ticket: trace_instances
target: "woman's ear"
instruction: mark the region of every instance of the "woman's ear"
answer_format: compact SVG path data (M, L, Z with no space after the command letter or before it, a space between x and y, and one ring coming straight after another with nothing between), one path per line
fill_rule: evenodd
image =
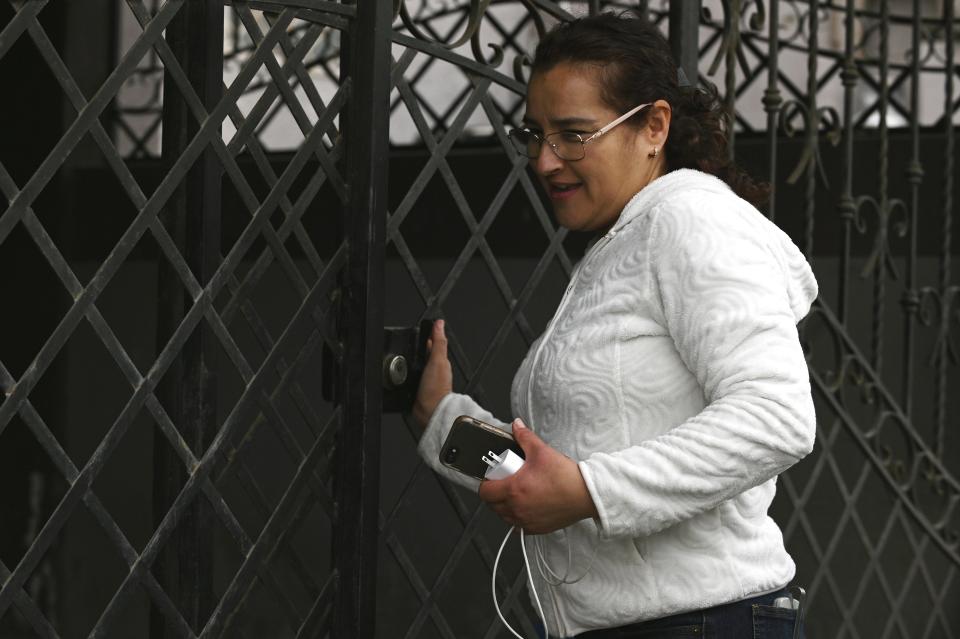
M651 107L644 132L647 139L646 140L650 146L661 148L665 145L669 132L672 115L672 109L669 103L662 99L655 101Z

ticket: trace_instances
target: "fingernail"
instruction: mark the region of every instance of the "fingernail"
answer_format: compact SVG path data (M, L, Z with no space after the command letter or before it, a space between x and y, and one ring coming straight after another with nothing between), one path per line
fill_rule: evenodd
M518 418L514 420L514 426L520 428L526 428L525 424L523 423L522 419Z
M445 327L445 321L443 320L438 320L438 326L441 331L443 331Z

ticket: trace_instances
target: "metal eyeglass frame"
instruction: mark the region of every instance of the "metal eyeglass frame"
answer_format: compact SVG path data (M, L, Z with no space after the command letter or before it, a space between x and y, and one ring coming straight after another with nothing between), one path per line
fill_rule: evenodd
M585 145L608 132L645 107L652 105L654 103L644 103L633 108L598 130L585 140L578 134L574 132L559 131L542 137L528 129L512 129L508 134L512 139L516 139L514 135L524 131L540 141L540 149L534 157L522 151L514 145L521 154L530 159L535 159L539 157L544 141L548 144L555 155L560 159L566 161L579 161L585 157ZM574 158L566 158L561 155L557 147L549 138L560 134L575 135L580 141L582 154L578 157Z

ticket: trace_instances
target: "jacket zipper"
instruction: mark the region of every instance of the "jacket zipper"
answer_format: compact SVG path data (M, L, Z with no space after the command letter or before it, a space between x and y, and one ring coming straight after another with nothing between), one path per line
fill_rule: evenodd
M538 364L543 349L552 334L556 324L566 307L580 274L590 258L595 255L613 239L617 231L611 230L588 251L574 272L562 298L557 310L547 328L531 363L529 378L527 382L527 409L528 417L532 425L534 421L532 397L533 376Z
M531 423L527 426L532 426L534 421L532 397L533 377L543 349L550 337L557 322L568 304L572 292L578 280L580 274L590 258L594 256L613 239L617 232L616 230L611 230L592 247L587 252L572 275L559 306L545 332L532 361L527 386L527 408L528 418ZM559 605L552 587L547 582L546 587L550 590L550 595L554 603L554 612L556 624L559 631L565 635L566 627L559 615Z

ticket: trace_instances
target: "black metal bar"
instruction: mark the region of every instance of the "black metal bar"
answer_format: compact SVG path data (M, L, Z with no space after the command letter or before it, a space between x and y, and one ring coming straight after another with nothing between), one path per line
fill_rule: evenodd
M779 111L783 102L778 84L779 66L779 2L771 2L769 12L769 45L767 62L768 70L768 85L764 93L763 100L764 107L767 114L767 135L769 148L768 155L768 173L771 186L768 204L768 215L771 220L775 220L776 212L776 190L775 186L777 174L777 150Z
M949 327L951 320L951 263L954 171L955 132L951 114L954 100L955 64L954 56L955 50L955 7L953 2L945 2L943 6L945 29L944 35L946 63L945 86L945 113L943 119L945 137L943 197L942 250L938 274L940 294L939 333L936 349L935 426L935 451L938 459L943 459L946 444L948 387L947 382L950 344L949 339Z
M678 2L671 2L669 8L669 38L674 59L692 85L696 86L698 79L699 45L698 39L701 8L701 0L686 0Z
M725 75L724 82L725 86L724 95L729 122L727 130L727 139L729 156L731 160L735 158L735 140L736 130L734 125L736 117L736 79L737 53L740 47L741 36L740 32L743 0L726 0L724 4L726 33L722 42L726 48L724 67Z
M353 29L344 36L342 67L352 80L351 108L343 114L342 128L346 142L346 174L350 192L343 225L349 250L343 281L341 325L345 347L341 428L336 459L335 490L337 505L333 535L333 549L338 581L333 613L332 636L366 638L374 637L376 600L376 575L378 540L382 344L383 338L384 253L387 210L387 182L392 3L388 0L357 2L357 17Z
M923 179L923 169L920 158L920 134L919 117L915 116L911 119L911 157L906 171L907 181L910 186L910 194L908 238L909 244L905 277L906 288L900 302L904 313L904 334L902 363L903 373L901 400L902 409L908 418L913 419L914 345L915 325L920 304L916 275L917 253L917 237L920 200L920 189ZM913 0L914 19L911 30L911 53L912 59L910 101L911 113L919 114L920 56L920 35L921 11L920 0Z
M816 87L819 49L819 8L816 2L811 1L809 9L809 40L807 66L807 113L805 146L811 158L807 168L805 191L804 236L803 250L808 260L813 260L813 249L816 201L816 183L819 159L819 154L817 150L820 124L820 119L817 102L817 91Z
M217 268L220 254L221 179L222 171L212 148L203 151L164 211L166 225L200 284L205 286ZM189 339L159 389L183 437L196 457L200 457L216 433L216 338L208 325L202 323ZM212 511L204 500L196 500L184 511L177 535L158 558L155 569L163 588L172 593L188 623L195 629L202 628L213 606ZM222 96L223 5L221 0L196 0L187 4L166 29L166 39L206 109L212 111ZM162 156L171 165L199 131L200 123L194 118L177 85L167 72L164 84ZM166 514L166 507L181 490L185 478L178 456L166 445L164 435L155 430L154 461L154 523L158 526ZM179 274L163 259L159 267L158 342L162 345L183 319L192 301L187 297ZM153 612L151 622L151 637L167 637L165 620Z
M887 120L887 109L889 101L888 61L889 57L889 1L885 0L881 3L879 67L880 78L879 105L879 126L880 144L878 164L879 208L878 212L877 245L878 249L873 276L873 289L871 333L871 365L877 373L882 373L884 361L885 339L886 263L886 240L890 207L888 183L889 143Z
M844 89L843 110L844 131L843 136L843 185L837 208L842 226L842 245L840 253L837 310L838 319L843 324L847 319L851 245L853 227L857 212L857 206L853 196L854 131L853 119L855 91L859 75L855 60L855 28L854 18L855 0L847 0L845 20L845 47L844 66L841 76Z

